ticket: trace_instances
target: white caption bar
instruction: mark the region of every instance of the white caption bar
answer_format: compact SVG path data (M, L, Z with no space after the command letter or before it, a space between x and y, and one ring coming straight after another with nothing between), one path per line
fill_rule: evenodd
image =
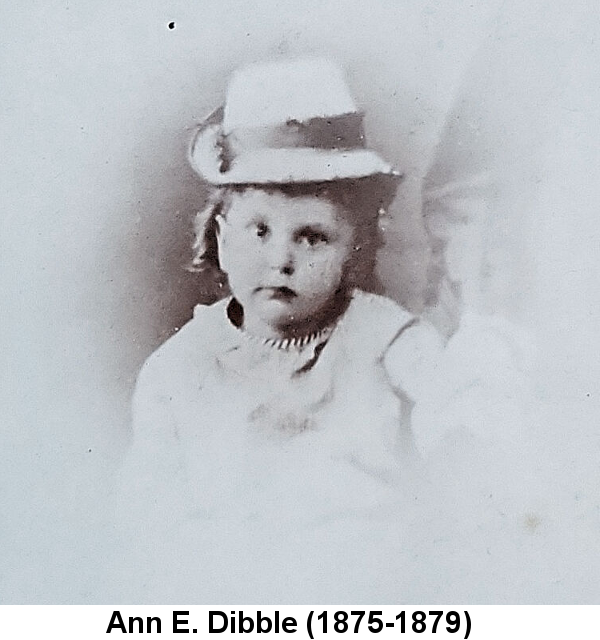
M383 640L422 637L445 639L504 640L540 638L548 639L573 637L579 640L600 638L600 606L470 606L466 605L440 606L278 606L104 606L5 606L0 607L0 636L11 640L54 637L71 640L121 637L125 635L156 636L191 640L196 637L228 638L238 636L249 638L289 637L295 640L353 637Z

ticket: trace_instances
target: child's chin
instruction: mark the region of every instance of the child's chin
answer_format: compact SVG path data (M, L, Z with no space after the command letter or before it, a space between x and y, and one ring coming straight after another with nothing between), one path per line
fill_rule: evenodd
M294 316L291 310L291 306L288 302L280 300L271 300L261 306L261 314L265 320L268 320L273 322L288 321Z
M260 309L258 310L263 320L274 326L279 326L283 324L288 324L294 321L296 315L294 312L294 305L288 301L282 300L269 300L260 305Z

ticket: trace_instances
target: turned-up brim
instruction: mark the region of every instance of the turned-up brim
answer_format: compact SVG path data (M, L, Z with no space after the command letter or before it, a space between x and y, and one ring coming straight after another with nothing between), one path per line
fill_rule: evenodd
M303 147L296 148L276 147L260 147L237 150L232 154L227 152L221 123L208 124L205 122L196 133L190 146L190 162L195 171L208 183L219 186L253 184L258 185L321 182L363 178L373 176L389 176L392 182L397 182L401 177L400 173L374 151L363 148L339 149Z

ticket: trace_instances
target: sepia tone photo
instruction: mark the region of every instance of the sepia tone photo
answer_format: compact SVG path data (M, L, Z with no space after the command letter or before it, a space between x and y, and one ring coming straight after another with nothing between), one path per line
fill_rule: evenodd
M452 2L437 7L410 0L337 0L292 6L277 0L174 2L127 8L113 3L22 3L8 10L9 36L2 41L3 220L2 247L2 505L0 597L4 604L217 604L418 604L593 604L600 596L599 359L598 220L598 8L588 1Z

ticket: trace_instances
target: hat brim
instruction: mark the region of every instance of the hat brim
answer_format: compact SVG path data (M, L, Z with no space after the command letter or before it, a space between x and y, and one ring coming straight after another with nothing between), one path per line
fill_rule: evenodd
M201 178L211 184L219 186L253 184L257 185L325 182L349 179L357 179L379 175L398 180L402 175L375 152L365 149L336 150L311 148L271 148L245 151L232 160L226 170L221 170L222 165L220 140L222 133L220 124L206 124L197 131L190 146L189 157L191 165Z

